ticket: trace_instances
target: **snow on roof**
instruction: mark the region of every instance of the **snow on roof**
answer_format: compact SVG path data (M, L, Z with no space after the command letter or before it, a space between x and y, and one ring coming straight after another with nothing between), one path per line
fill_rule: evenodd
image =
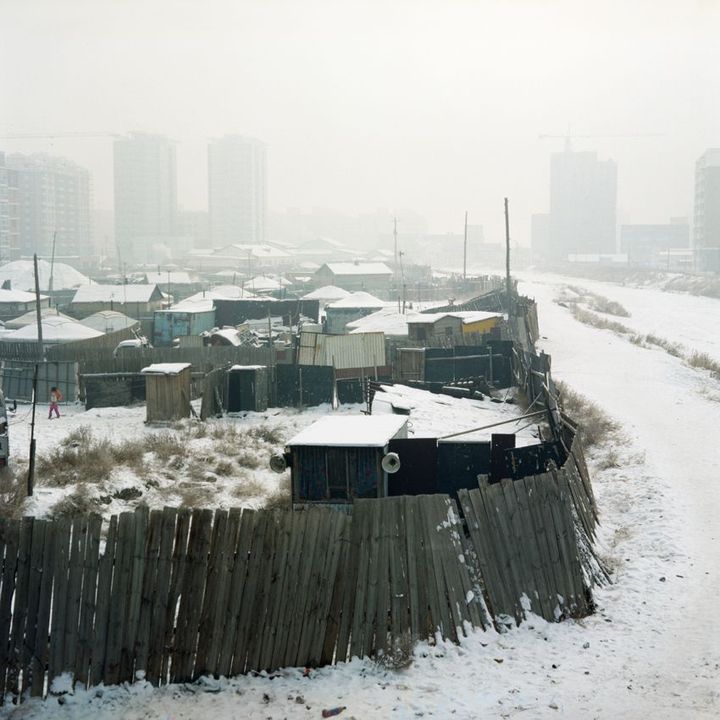
M229 370L231 371L252 370L257 370L264 369L268 366L262 365L241 365L238 364L231 366Z
M257 276L246 281L246 286L250 288L251 291L266 291L279 290L292 284L290 281L282 278L275 278L267 276Z
M145 273L144 277L147 284L154 284L158 285L165 284L191 284L194 282L189 273L184 271L176 271L164 272L153 272Z
M0 285L9 279L13 289L29 291L34 291L34 268L32 260L17 260L5 264L0 267ZM72 289L84 285L92 284L90 279L69 265L56 261L53 268L53 290L59 290ZM51 264L45 260L39 259L38 264L39 283L41 290L46 291L49 286Z
M138 325L139 321L115 310L101 310L87 317L80 321L83 325L105 333L112 332Z
M235 285L221 285L213 288L209 290L201 291L180 301L178 304L185 304L202 303L205 301L211 301L211 308L213 300L247 299L254 299L256 295Z
M225 328L215 329L206 333L211 337L220 337L228 341L232 345L237 347L241 345L241 339L240 334L236 328L230 327L223 327Z
M37 323L37 317L36 310L33 309L11 320L5 321L5 327L9 330L18 329L27 325ZM41 307L41 318L52 317L60 317L72 320L74 319L58 311L56 307Z
M29 292L21 290L7 289L0 289L0 303L26 303L35 302L36 297L34 292ZM40 295L41 301L48 298L44 295Z
M50 316L42 319L41 324L44 342L55 343L67 342L92 338L101 336L103 333L88 327L79 322L65 316ZM37 330L37 324L33 323L3 335L1 339L9 341L37 341L38 337Z
M418 313L404 314L398 312L396 304L392 307L387 307L357 320L351 322L346 325L347 331L351 334L356 334L370 332L383 332L387 336L408 336L408 322L411 317L415 317Z
M341 263L326 263L324 267L326 267L335 275L392 275L393 271L384 263Z
M161 298L161 293L156 284L139 284L105 285L97 284L78 288L73 299L72 303L95 303L99 302L136 303L150 302L154 297Z
M290 447L295 446L369 447L383 447L407 425L407 418L395 415L373 416L360 415L358 416L329 416L321 419L295 436L286 444Z
M154 312L182 312L187 313L210 312L214 311L214 299L206 296L205 298L193 296L193 298L187 298L169 307L159 311L157 310Z
M259 259L268 258L287 258L290 256L285 251L267 244L232 244L218 249L214 251L214 255L219 256L228 256L233 257L250 255Z
M305 295L300 299L305 300L338 300L349 296L351 293L343 289L333 285L326 285L315 290Z
M366 292L362 291L357 291L329 305L330 308L381 308L385 306L385 302Z
M501 318L504 316L500 313L479 311L458 311L454 312L420 313L415 315L406 322L413 324L419 324L434 323L446 317L453 317L461 319L463 324L471 324L494 318Z
M191 367L191 363L156 363L142 369L141 372L144 374L177 375L183 371Z

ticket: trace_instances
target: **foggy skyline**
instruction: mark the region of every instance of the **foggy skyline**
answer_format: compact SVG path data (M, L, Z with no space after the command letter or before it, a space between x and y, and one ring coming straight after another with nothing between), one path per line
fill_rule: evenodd
M0 134L99 131L122 133L137 130L165 134L177 141L179 204L186 209L207 209L207 144L210 139L232 133L256 137L268 145L268 209L323 207L354 214L386 208L395 213L406 207L426 217L433 232L461 230L465 209L473 223L485 225L487 241L498 241L503 233L502 197L510 197L513 241L528 245L531 214L547 211L550 153L563 150L563 139L539 140L538 134L564 135L568 128L580 135L649 135L645 137L577 139L572 146L618 162L618 223L666 223L671 216L691 215L695 161L706 148L720 146L719 55L720 4L712 2L613 2L597 6L567 2L308 2L88 1L1 0L0 21L6 32L0 51L3 102L0 106ZM0 151L64 155L92 172L95 208L112 209L112 138L0 141Z

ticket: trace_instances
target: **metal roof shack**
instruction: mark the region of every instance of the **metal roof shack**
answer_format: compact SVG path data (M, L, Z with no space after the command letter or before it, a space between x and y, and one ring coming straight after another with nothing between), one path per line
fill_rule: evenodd
M191 363L157 363L142 369L142 373L146 380L146 422L169 422L186 418L191 414L190 398L191 392Z
M407 437L407 419L400 416L362 416L335 416L323 418L301 432L287 443L289 461L291 472L293 505L298 506L307 503L323 503L342 506L350 505L357 498L387 497L388 493L388 477L382 465L390 440Z

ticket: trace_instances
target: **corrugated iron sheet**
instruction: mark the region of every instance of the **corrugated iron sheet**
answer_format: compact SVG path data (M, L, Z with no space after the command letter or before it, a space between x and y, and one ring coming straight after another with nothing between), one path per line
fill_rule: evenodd
M301 333L298 355L298 365L320 365L333 366L338 369L381 367L385 365L385 335L381 332L361 333L349 335L327 335L315 333Z

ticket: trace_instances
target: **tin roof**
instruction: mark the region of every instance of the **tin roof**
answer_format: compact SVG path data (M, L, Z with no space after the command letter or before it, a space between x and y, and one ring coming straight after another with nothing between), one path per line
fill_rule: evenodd
M302 431L288 442L286 446L371 447L383 447L407 425L407 418L395 415L369 416L364 415L352 416L337 416L333 415L322 418L309 427Z

